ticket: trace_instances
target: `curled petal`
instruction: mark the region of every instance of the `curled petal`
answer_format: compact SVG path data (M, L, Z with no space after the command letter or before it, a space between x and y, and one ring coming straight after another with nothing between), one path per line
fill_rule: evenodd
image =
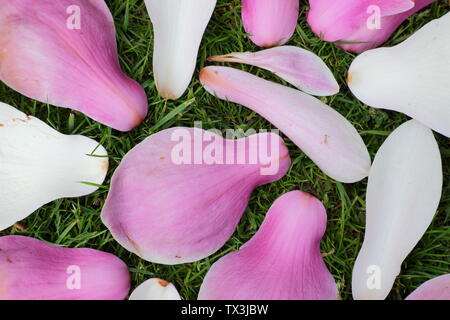
M5 229L28 216L45 204L57 199L71 197L77 197L89 194L98 189L97 185L102 184L107 173L108 167L107 151L95 141L86 137L77 135L64 135L56 131L38 119L27 115L8 105L0 103L0 226L0 230Z
M430 224L440 201L443 179L440 151L431 130L414 120L410 120L399 127L386 139L376 155L369 175L366 200L367 211L366 220L366 231L363 244L355 263L352 280L352 291L354 299L383 299L388 295L397 276L400 272L402 262L412 250L421 238Z
M261 47L270 47L284 45L292 36L296 27L299 14L299 0L242 0L242 18L245 30L250 35L250 39L257 45Z
M237 251L226 255L213 264L206 276L199 293L199 300L335 300L338 296L335 281L325 265L320 252L320 241L326 229L327 216L322 203L312 196L300 191L292 191L278 198L269 210L263 223L255 236Z
M129 300L182 300L177 290L173 284L161 279L153 278L144 282L135 289L131 294Z
M81 248L71 249L48 244L33 238L18 236L5 236L0 238L0 300L117 300L124 299L128 294L130 287L130 275L126 266L123 261L111 254L96 250Z
M33 99L58 106L75 109L100 122L118 130L127 131L139 125L148 112L147 97L142 87L123 73L120 67L117 52L114 23L110 12L103 0L39 0L9 0L0 2L0 80L15 90Z
M371 160L364 142L354 127L340 114L317 99L300 91L267 81L242 71L225 67L209 67L203 69L200 74L200 79L206 90L222 99L241 104L258 113L277 127L285 134L323 170L329 176L336 180L347 183L359 181L368 175Z
M339 47L351 52L361 52L379 46L387 40L403 21L415 13L436 0L355 0L339 1L317 0L310 0L310 10L308 14L308 22L315 33L326 41L353 42L356 43L348 43L338 44Z
M259 67L273 72L278 76L306 93L319 96L328 96L333 95L339 92L339 86L332 73L320 57L311 52L298 47L290 46L282 46L264 50L254 53L249 52L235 53L220 56L216 56L209 58L210 61L227 62L235 62L247 64Z
M439 19L434 20L426 25L405 41L395 47L374 49L363 53L354 60L349 70L348 85L354 95L364 103L373 107L392 110L404 113L445 136L450 137L450 90L447 89L450 82L450 12Z
M102 214L102 219L117 241L128 250L151 262L166 264L177 264L196 261L202 259L218 250L232 235L247 205L252 190L259 185L278 180L286 173L290 165L288 150L279 136L272 133L263 133L236 140L228 140L215 133L197 128L179 128L166 129L149 137L130 151L124 158L113 176L110 190Z
M428 281L423 284L410 294L405 300L450 300L450 274L445 275L439 276Z
M191 81L196 65L198 52L203 35L214 10L216 4L216 0L195 0L195 2L182 0L144 0L153 25L154 36L153 69L156 85L161 97L175 100L182 96Z

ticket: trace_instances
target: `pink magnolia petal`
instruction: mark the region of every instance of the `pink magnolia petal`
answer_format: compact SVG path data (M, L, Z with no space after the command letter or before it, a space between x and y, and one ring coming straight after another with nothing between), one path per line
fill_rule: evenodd
M450 300L450 273L445 275L439 276L427 281L420 286L407 297L406 300Z
M372 6L376 6L380 8L380 12L382 17L390 16L407 11L413 8L415 0L349 0L341 1L319 0L310 0L310 10L307 18L308 22L312 29L317 35L322 37L326 41L339 41L344 39L351 34L367 24L370 14L367 9Z
M321 96L328 96L333 95L339 92L339 86L333 74L320 57L311 52L295 46L281 46L253 53L249 52L235 53L219 56L215 56L208 59L212 61L225 62L235 62L247 64L263 68L272 72L304 92L314 95Z
M299 14L299 0L242 0L242 18L245 30L250 35L250 39L257 45L261 47L270 47L284 45L292 36L295 30Z
M167 264L177 264L199 260L215 252L230 238L247 206L251 192L257 186L280 179L287 171L290 165L288 150L279 136L272 133L264 133L237 140L225 140L219 135L196 128L171 128L152 135L134 148L125 156L112 178L111 188L102 212L102 219L117 241L128 250L151 262ZM264 143L267 147L268 161L263 161L259 154L257 161L250 161L249 156L263 151ZM208 158L207 154L218 154L216 159ZM177 157L181 154L186 157L183 162ZM180 152L180 144L184 145L184 150ZM272 167L269 171L263 170Z
M362 139L354 127L340 114L317 99L300 91L267 81L240 70L224 67L210 67L203 68L200 74L200 80L207 91L218 96L219 98L241 104L258 113L277 127L285 134L323 170L329 176L336 180L347 183L359 181L368 175L371 161L366 147Z
M226 255L215 263L208 272L201 287L199 295L199 300L315 300L319 299L334 300L338 298L338 293L335 282L324 262L320 250L320 241L326 229L327 217L323 204L312 196L300 191L292 191L278 198L269 210L263 223L255 236L237 251Z
M120 68L117 52L114 23L107 6L102 0L9 0L0 2L0 80L26 96L53 105L75 109L102 123L122 131L127 131L137 126L147 114L148 106L145 92L139 84L125 75ZM80 16L80 29L70 29L71 17L76 12L67 9L78 5Z
M33 238L18 236L5 236L0 238L0 300L109 300L124 299L128 294L130 287L130 276L126 265L118 258L111 254L91 249L73 249L54 246Z
M386 42L397 28L408 18L415 13L437 0L416 0L414 8L404 12L394 15L382 17L381 22L381 29L377 29L371 30L367 28L366 24L364 24L357 30L343 38L342 41L347 42L363 42L365 43L353 44L338 44L338 46L347 51L352 52L359 53L379 46Z

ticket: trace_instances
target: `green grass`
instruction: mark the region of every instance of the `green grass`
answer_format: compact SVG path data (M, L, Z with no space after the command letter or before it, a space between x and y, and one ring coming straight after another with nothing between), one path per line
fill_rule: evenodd
M175 266L167 266L149 263L126 251L115 241L100 220L100 212L109 188L102 188L90 196L55 201L43 207L20 224L26 228L24 232L14 227L0 233L2 235L17 234L29 236L67 247L88 247L115 253L128 264L133 277L133 288L149 277L160 277L174 283L184 299L195 299L202 280L212 263L225 254L237 249L254 235L264 218L266 212L275 199L284 193L296 189L301 189L318 197L326 206L329 218L327 231L321 245L322 252L330 254L325 257L326 263L336 280L343 300L351 298L351 270L364 236L366 179L360 183L344 185L328 178L294 145L288 141L293 164L288 174L280 181L260 187L253 192L249 205L234 235L219 252L199 262ZM222 101L207 93L198 81L198 71L207 63L206 58L212 55L246 50L253 51L259 50L246 36L242 26L239 0L227 1L220 0L207 30L200 49L196 73L187 93L177 101L165 101L158 96L153 79L151 63L153 42L152 27L142 0L109 0L108 3L116 22L121 63L125 72L144 86L148 96L150 108L149 115L141 126L129 133L120 133L97 123L77 112L45 105L28 99L0 83L0 101L10 104L47 122L56 129L66 134L82 134L103 142L110 155L110 167L105 186L109 186L111 176L122 158L130 149L152 133L174 126L193 126L194 121L202 121L205 129L216 128L268 129L272 127L267 121L245 107ZM321 56L334 73L341 86L341 93L323 100L349 119L361 133L369 149L372 158L388 134L408 118L403 114L373 109L364 105L351 95L345 83L346 71L354 56L339 49L332 44L322 42L310 31L305 18L307 8L306 1L302 1L301 14L295 34L289 43L308 49ZM403 264L401 274L396 281L389 299L401 299L426 280L449 272L450 240L450 190L449 186L450 150L449 140L436 134L442 153L445 180L442 199L436 217L421 241ZM402 41L432 19L439 17L449 11L450 5L443 1L438 1L403 24L386 45L393 45ZM251 67L235 65L272 81L283 82L267 72Z

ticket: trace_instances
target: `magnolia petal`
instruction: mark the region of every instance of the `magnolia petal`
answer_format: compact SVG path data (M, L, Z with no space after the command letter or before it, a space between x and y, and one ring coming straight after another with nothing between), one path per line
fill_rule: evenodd
M352 286L353 298L358 299L383 299L388 295L397 276L400 272L402 262L412 250L421 238L430 224L440 201L443 179L440 151L431 130L415 120L411 120L398 127L386 140L376 155L369 175L366 202L367 209L366 222L366 231L363 244L358 256L353 271Z
M350 68L348 85L355 96L364 103L373 107L392 110L404 113L445 136L450 137L450 91L447 84L450 83L450 12L444 16L429 23L404 42L392 48L382 48L366 51L355 59Z
M114 22L107 6L102 0L9 0L0 2L0 80L15 90L33 99L58 106L75 109L100 122L118 130L127 131L137 126L147 114L148 108L147 98L143 89L138 83L124 75L120 67L117 53ZM80 24L75 23L79 20Z
M291 191L277 199L267 213L265 220L256 234L240 250L226 255L213 264L206 276L200 289L199 300L328 300L334 300L338 298L338 293L334 279L328 270L322 258L320 251L320 241L326 229L327 217L325 210L321 202L312 196L300 191Z
M287 171L290 165L288 150L279 136L272 133L264 133L237 140L225 140L220 135L197 128L184 128L180 127L165 130L151 136L138 145L125 156L112 178L111 188L101 215L103 221L117 241L128 250L151 262L166 264L177 264L196 261L204 258L218 250L230 238L247 206L251 192L257 186L280 179Z
M191 81L195 69L199 47L204 33L214 10L216 4L216 0L195 0L195 5L192 1L178 0L144 0L153 25L154 35L153 70L158 91L162 97L175 100L182 96Z
M33 238L18 236L5 236L0 238L0 300L117 300L124 299L128 294L130 287L130 276L127 266L118 258L111 254L96 250L81 248L71 249L48 244Z
M380 20L381 29L369 29L366 23L361 25L359 29L354 31L341 40L344 42L361 42L357 44L336 44L341 48L347 51L352 52L359 53L379 46L386 42L398 27L408 18L412 15L437 0L416 0L414 8L404 12L393 15L382 17Z
M341 1L319 0L309 0L310 8L307 19L308 23L314 32L324 40L330 42L342 40L357 31L363 26L367 26L368 21L372 14L371 8L375 7L379 9L380 17L385 17L390 16L404 12L413 8L416 0L349 0Z
M311 52L295 46L281 46L253 53L249 52L235 53L220 56L216 56L209 58L210 61L243 63L259 67L273 72L281 78L303 91L309 94L320 96L328 96L333 95L339 92L339 86L333 74L320 57Z
M161 279L153 278L144 282L135 289L130 296L129 300L182 300L177 290L173 284Z
M284 45L292 36L296 27L299 14L299 0L242 0L242 19L245 30L250 36L251 41L261 47L270 47Z
M277 127L285 134L322 169L325 173L335 180L347 183L359 181L368 175L371 161L366 146L355 128L340 114L317 99L300 91L267 81L252 75L249 73L226 67L209 67L203 69L200 73L200 80L207 91L218 96L219 98L241 104L258 113Z
M429 280L423 284L410 294L405 300L450 300L450 274L446 274Z
M38 119L27 115L8 105L0 103L0 230L4 230L28 216L45 204L57 199L69 197L77 197L89 194L99 189L93 185L102 184L107 173L108 167L107 151L95 141L86 137L77 135L70 136L59 133Z

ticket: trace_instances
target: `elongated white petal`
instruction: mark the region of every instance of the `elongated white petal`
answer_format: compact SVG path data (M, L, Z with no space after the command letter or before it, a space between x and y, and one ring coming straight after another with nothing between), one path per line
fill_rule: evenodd
M179 0L145 0L148 12L153 25L154 35L153 70L158 91L163 98L176 99L183 95L191 80L195 69L198 51L205 30L214 10L216 4L216 0L197 0L193 1Z
M153 278L144 282L135 289L130 296L129 300L182 300L177 290L173 284L161 279Z
M375 157L369 176L366 201L367 209L365 238L353 269L352 290L354 299L383 299L388 295L397 276L400 272L402 262L419 241L431 222L438 206L441 194L443 176L439 148L431 130L414 120L410 120L399 127L387 138Z
M316 98L297 90L262 79L245 72L236 69L224 67L209 67L203 69L200 73L200 79L206 90L222 99L241 104L255 111L272 123L285 134L323 170L327 175L336 180L347 183L359 181L368 175L371 161L366 146L355 128L339 113Z
M281 46L253 53L249 52L238 52L225 55L211 57L208 60L222 62L235 62L247 64L259 67L273 72L278 76L306 93L318 96L328 96L333 95L339 92L339 86L332 73L320 57L309 51L295 46Z
M43 205L56 199L68 197L76 197L89 194L97 190L96 186L83 183L101 184L106 176L108 166L107 151L95 141L86 137L77 135L72 136L64 135L56 131L38 119L27 115L8 105L0 103L0 230L7 228L16 222L26 217Z
M436 131L450 138L450 92L449 88L450 78L450 13L429 23L401 44L390 48L381 48L367 51L356 58L349 69L349 86L354 95L364 103L376 108L382 108L402 112L419 121Z

